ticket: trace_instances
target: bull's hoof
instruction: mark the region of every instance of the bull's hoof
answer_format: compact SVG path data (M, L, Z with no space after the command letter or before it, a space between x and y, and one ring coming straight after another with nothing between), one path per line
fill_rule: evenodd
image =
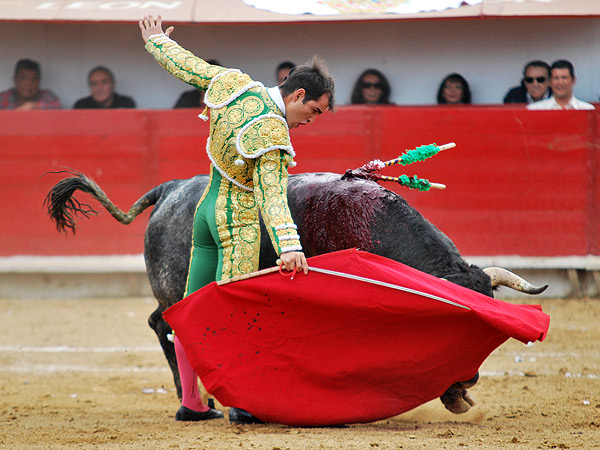
M471 387L477 383L479 376L478 372L474 377L466 381L454 383L440 398L445 407L454 414L461 414L466 412L475 404L475 400L470 395L466 389Z
M192 410L183 406L182 405L175 415L175 421L200 421L216 419L224 418L224 414L220 411L211 408L204 412L200 412Z
M455 414L462 414L468 411L475 403L474 399L470 395L467 390L461 390L450 388L443 394L440 398L445 407L451 412Z

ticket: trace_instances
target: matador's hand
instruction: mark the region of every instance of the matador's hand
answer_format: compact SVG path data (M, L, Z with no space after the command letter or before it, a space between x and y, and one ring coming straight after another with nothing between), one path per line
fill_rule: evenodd
M304 274L308 274L309 269L307 263L306 258L303 252L293 251L295 252L286 252L281 254L280 258L287 271L292 271L295 269L298 271L303 270Z
M155 21L151 14L139 21L139 26L141 30L142 35L142 39L146 42L149 40L150 36L157 34L165 34L168 38L174 29L173 25L166 30L163 33L162 26L162 17L159 15Z

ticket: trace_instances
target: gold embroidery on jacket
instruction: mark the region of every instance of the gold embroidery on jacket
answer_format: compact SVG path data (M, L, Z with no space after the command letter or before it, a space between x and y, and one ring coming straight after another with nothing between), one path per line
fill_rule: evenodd
M281 147L291 148L291 143L289 139L289 134L286 125L280 120L274 117L264 117L257 120L241 132L238 140L240 144L242 154L248 155L252 156L254 154L276 146Z
M258 158L254 175L255 193L257 202L260 206L264 221L268 224L267 231L276 250L280 255L282 248L300 246L298 238L279 240L285 236L298 234L295 228L284 228L277 230L275 228L282 225L293 223L287 202L287 192L288 176L287 167L292 159L285 151L276 150L267 153Z
M259 229L251 227L251 212L257 215L256 206L260 206L271 239L278 255L282 248L300 247L299 239L285 239L280 242L280 237L297 235L297 230L288 226L293 223L287 204L287 168L293 157L276 147L289 147L289 151L293 154L287 127L283 122L283 114L264 88L245 74L217 66L210 65L172 41L156 44L154 38L146 43L146 49L171 73L180 79L198 88L205 90L210 86L207 96L213 104L229 103L210 111L211 136L207 150L213 164L220 173L226 176L220 183L216 212L216 220L219 237L224 246L223 277L228 277L243 273L242 268L253 266L253 271L257 269L258 253L256 245L260 238ZM269 114L279 115L282 120L266 117L247 127L241 141L241 147L246 154L258 158L250 158L240 155L236 146L236 139L242 129L254 119ZM232 239L241 245L233 254ZM227 221L236 222L232 230L227 227ZM261 150L275 148L261 155ZM255 203L251 208L250 198ZM278 225L283 227L275 230Z
M154 43L159 38L154 38L146 43L145 48L167 71L181 80L197 88L205 90L207 89L212 79L217 75L228 70L222 67L209 64L205 61L179 46L178 44L172 41L168 41L161 44Z
M246 74L239 73L238 71L230 71L213 80L212 85L206 94L206 100L212 104L219 105L230 100L232 96L247 87L253 80Z
M258 270L258 260L260 248L260 233L258 217L258 211L253 193L234 187L233 186L232 193L231 202L233 210L232 221L236 243L235 243L232 263L233 267L233 276L252 272Z
M230 278L231 276L231 255L232 251L230 231L228 225L228 215L226 211L231 183L228 182L225 178L221 178L218 194L215 203L215 221L220 242L222 243L223 249L223 260L221 272L221 279Z
M221 274L222 279L256 271L258 267L260 244L260 233L256 201L252 192L246 191L232 184L222 177L216 204L216 223L219 236L223 249L223 262Z

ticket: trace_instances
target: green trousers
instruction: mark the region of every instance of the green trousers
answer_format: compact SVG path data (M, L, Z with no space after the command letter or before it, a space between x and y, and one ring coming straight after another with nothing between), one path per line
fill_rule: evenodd
M210 180L195 210L191 253L185 297L213 281L229 278L258 270L258 263L260 247L260 232L258 207L253 193L240 188L223 177L215 168L211 166Z

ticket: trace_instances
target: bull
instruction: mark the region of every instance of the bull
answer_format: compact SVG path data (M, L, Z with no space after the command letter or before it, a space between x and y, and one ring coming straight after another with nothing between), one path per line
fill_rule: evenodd
M492 297L494 287L503 285L531 294L541 293L548 286L536 287L507 270L499 268L482 269L465 261L451 240L413 208L400 196L369 179L331 173L306 173L289 177L288 199L293 218L298 226L302 246L307 257L350 248L358 248L402 263L424 272ZM194 210L209 180L207 175L199 175L189 179L168 181L155 187L136 201L127 213L116 207L94 181L79 172L70 172L71 176L60 181L49 192L45 201L49 214L59 231L76 231L76 215L87 216L97 213L89 205L80 203L73 195L78 190L91 194L119 223L129 224L148 207L154 206L145 234L144 245L144 257L151 287L159 305L147 321L156 334L172 372L178 396L182 395L174 348L168 337L172 330L162 317L162 312L183 298L189 263ZM478 379L477 373L471 380L455 382L440 398L446 408L455 413L465 412L473 403L467 391ZM265 228L261 222L262 239L259 268L272 267L277 258Z

